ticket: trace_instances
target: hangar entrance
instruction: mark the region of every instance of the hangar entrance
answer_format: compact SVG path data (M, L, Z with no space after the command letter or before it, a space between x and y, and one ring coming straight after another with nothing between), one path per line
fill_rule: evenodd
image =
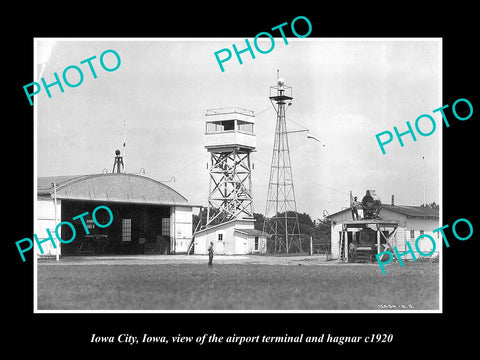
M171 247L170 216L171 210L170 206L123 203L70 200L61 200L61 221L69 221L75 226L76 234L75 240L68 244L62 244L62 255L101 255L124 254L169 254ZM113 223L104 229L95 224L91 216L93 210L100 205L107 205L113 213ZM98 211L95 216L98 223L105 224L111 219L106 211ZM61 226L61 239L70 239L73 231L67 226ZM85 212L90 213L84 218L89 234L86 234L80 219L72 221L71 219Z

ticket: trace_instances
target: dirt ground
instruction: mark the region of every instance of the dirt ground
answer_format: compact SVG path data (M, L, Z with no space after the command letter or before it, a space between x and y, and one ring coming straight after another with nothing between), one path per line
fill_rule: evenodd
M324 256L215 256L213 269L207 267L207 256L161 255L157 256L87 257L66 257L59 260L37 260L37 310L99 310L210 311L222 310L281 311L367 310L396 311L439 310L439 264L411 262L402 267L397 263L386 265L386 275L382 274L378 264L340 264L335 261L326 261Z

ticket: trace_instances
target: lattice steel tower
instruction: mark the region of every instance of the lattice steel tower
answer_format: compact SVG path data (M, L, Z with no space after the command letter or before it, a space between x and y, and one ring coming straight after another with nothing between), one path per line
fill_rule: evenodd
M253 219L253 207L250 153L256 149L256 139L254 129L255 117L253 111L235 107L206 110L206 119L205 148L212 154L209 169L210 181L206 227L234 219L240 219L244 218Z
M293 178L288 141L288 135L285 116L286 107L286 103L291 104L292 96L292 88L285 85L283 79L277 78L277 86L270 86L270 100L277 114L276 127L266 206L265 217L263 228L264 232L271 234L274 240L275 252L287 252L294 250L302 251L298 218L296 206Z

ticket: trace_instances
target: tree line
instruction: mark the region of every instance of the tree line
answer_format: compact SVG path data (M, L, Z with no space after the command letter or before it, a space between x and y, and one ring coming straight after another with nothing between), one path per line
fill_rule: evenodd
M331 227L331 221L327 218L313 220L309 214L289 211L286 215L290 217L297 215L301 234L307 235L305 238L312 236L312 241L314 244L329 245L330 243ZM194 232L206 224L207 216L207 208L202 208L199 215L193 214L192 225L192 229ZM253 214L255 221L254 228L263 232L263 227L265 218L263 214L259 213L255 213ZM216 225L222 222L223 216L219 215L212 223L211 225ZM219 213L219 209L209 209L212 213L211 217L216 215ZM286 213L278 213L277 217L283 217ZM200 221L202 221L199 227L198 225Z

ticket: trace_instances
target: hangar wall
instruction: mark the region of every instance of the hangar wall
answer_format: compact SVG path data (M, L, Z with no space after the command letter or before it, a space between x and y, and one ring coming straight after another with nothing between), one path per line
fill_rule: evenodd
M171 248L175 254L186 254L190 243L192 239L192 208L188 206L172 206L170 209L171 214L170 217L172 240L173 243Z
M38 197L36 203L36 220L34 223L34 232L40 241L41 240L48 238L47 229L49 229L55 238L54 230L56 226L55 215L55 208L53 199ZM35 256L56 256L57 249L55 249L50 241L42 243L43 254L41 254L40 249L34 240ZM57 200L56 212L58 221L60 219L61 209L61 201Z

